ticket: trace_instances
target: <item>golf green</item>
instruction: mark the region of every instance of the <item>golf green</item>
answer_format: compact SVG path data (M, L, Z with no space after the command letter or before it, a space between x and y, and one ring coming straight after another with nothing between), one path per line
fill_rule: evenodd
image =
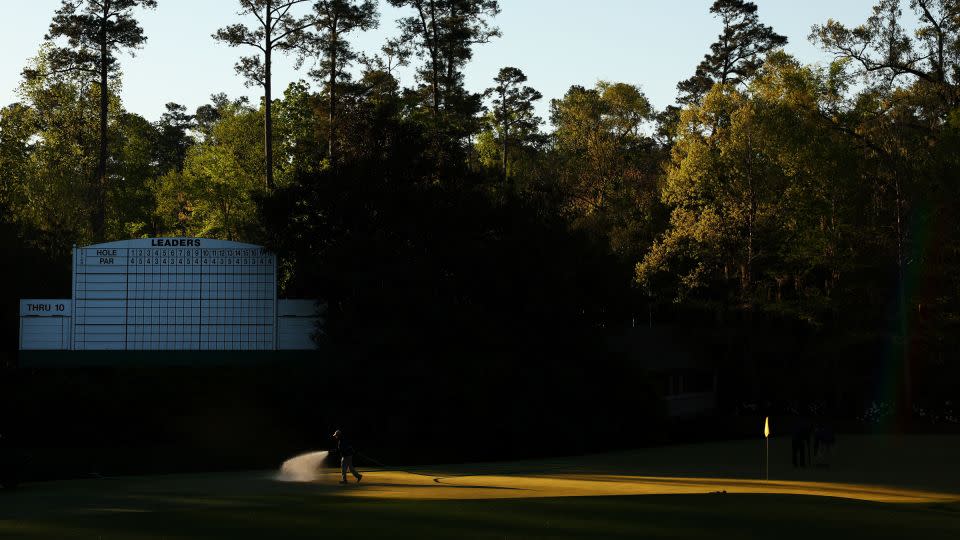
M361 484L338 485L335 471L321 471L312 482L278 482L273 471L94 479L27 484L20 490L0 493L0 538L316 538L320 537L499 538L569 537L740 538L960 538L960 486L954 461L960 437L846 437L830 466L795 471L782 463L783 439L774 441L770 481L759 479L756 446L752 441L660 448L582 457L506 463L455 465L399 470L366 470ZM866 448L874 453L859 460L856 453Z

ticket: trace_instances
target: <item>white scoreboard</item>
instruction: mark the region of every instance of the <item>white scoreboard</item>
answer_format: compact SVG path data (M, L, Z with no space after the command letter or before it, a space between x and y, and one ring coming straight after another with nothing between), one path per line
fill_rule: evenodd
M120 241L75 248L73 254L73 286L71 350L272 350L277 348L277 324L276 257L260 246L227 241L190 238L152 238Z
M70 335L72 328L72 305L70 300L60 299L20 299L20 350L61 350L70 348Z

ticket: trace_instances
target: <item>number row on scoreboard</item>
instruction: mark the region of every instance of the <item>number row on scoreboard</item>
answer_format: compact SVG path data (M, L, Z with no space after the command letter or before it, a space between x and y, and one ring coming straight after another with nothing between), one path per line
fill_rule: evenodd
M272 253L263 248L80 248L78 253L84 257L190 257L273 257Z
M215 266L265 266L272 267L274 263L274 258L269 256L253 257L176 256L151 256L141 257L137 256L125 257L120 256L112 257L87 256L78 261L80 266L198 266L202 265Z
M273 259L269 257L129 257L129 264L133 266L165 266L176 265L185 266L212 265L273 266Z
M270 265L210 265L120 265L116 266L104 265L78 266L75 275L76 279L81 280L83 276L100 275L117 275L113 280L125 280L125 276L129 274L161 275L218 274L239 275L248 274L266 276L274 276L274 267Z
M262 248L216 248L212 249L204 248L132 248L127 250L127 255L133 257L264 257L262 256L272 257L272 254Z

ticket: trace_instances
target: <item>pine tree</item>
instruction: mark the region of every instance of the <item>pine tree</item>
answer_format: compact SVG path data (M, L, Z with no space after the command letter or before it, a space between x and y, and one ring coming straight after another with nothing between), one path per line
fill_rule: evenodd
M415 53L425 61L418 71L421 87L422 103L429 111L431 122L432 151L435 155L438 170L442 172L451 161L447 154L459 151L461 142L476 132L479 126L476 117L482 106L480 95L472 94L464 88L463 68L472 57L474 45L485 43L501 35L498 28L491 25L490 20L500 12L499 0L388 0L393 7L408 7L414 10L414 15L398 20L402 33L402 41L412 44Z
M679 103L687 104L698 101L717 83L728 84L739 84L747 82L762 64L767 53L787 43L787 38L774 32L772 28L760 23L757 14L757 7L754 3L741 0L715 0L709 11L723 21L723 31L716 42L711 45L711 51L698 66L693 76L677 85L680 94L678 98Z
M487 95L492 95L492 113L494 128L498 131L501 143L502 177L505 184L508 180L508 156L511 139L511 133L531 133L536 131L542 120L534 114L534 102L542 99L542 94L529 86L520 86L528 80L526 76L519 68L505 67L499 71L498 76L493 80L498 84L486 91ZM517 139L517 134L512 136Z
M272 70L273 52L278 51L283 52L293 50L303 37L303 30L313 24L310 17L297 17L290 13L295 6L305 3L309 0L239 0L241 7L240 15L252 15L258 23L252 28L238 23L221 28L211 37L232 47L244 45L257 49L259 54L241 57L235 67L237 73L245 77L247 86L261 86L264 90L265 121L264 126L265 168L265 184L268 190L274 187L272 124Z
M99 88L99 143L97 164L90 190L91 206L91 224L93 239L104 240L106 218L106 196L109 180L107 171L108 153L108 130L109 84L117 63L116 54L122 50L138 49L147 39L133 13L135 8L154 9L157 4L156 0L63 0L50 25L46 39L67 38L67 46L52 49L49 60L53 72L78 71L89 75Z
M318 67L310 72L312 76L321 80L326 80L328 96L328 156L331 166L335 166L337 157L335 140L337 97L337 82L349 76L345 71L358 56L344 36L356 30L367 30L378 26L377 3L372 0L319 0L314 5L313 26L317 31L306 36L304 51L305 55L321 57Z

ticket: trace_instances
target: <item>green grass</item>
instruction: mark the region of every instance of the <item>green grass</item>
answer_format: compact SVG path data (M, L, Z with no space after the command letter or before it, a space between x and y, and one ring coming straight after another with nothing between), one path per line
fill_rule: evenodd
M548 537L605 538L669 538L860 539L907 538L921 540L960 537L960 504L886 504L824 497L750 494L543 498L486 500L388 500L337 496L337 487L274 482L264 473L223 474L128 477L28 484L20 490L0 493L0 538L98 538L137 539L160 538L342 538L365 537L414 538L529 538ZM770 449L775 462L770 474L786 479L882 484L960 492L960 437L920 437L901 439L858 437L842 439L832 468L792 471L780 439ZM758 451L754 442L727 443L656 449L564 459L434 468L435 473L484 474L516 474L558 469L585 474L639 474L756 477Z
M384 501L302 496L248 495L241 500L234 497L184 499L171 506L169 501L138 501L156 505L147 511L120 511L123 507L87 507L75 513L63 513L52 517L36 516L25 519L10 519L7 511L0 523L0 536L12 538L107 538L130 539L167 538L305 538L332 537L477 538L596 537L691 538L885 538L956 539L960 533L960 508L956 505L890 505L811 497L724 495L568 498L478 501Z

